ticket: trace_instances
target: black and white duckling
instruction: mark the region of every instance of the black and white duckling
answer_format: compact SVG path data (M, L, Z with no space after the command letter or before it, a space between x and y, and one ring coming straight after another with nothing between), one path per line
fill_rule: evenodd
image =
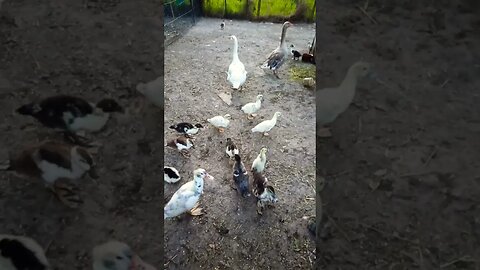
M194 176L194 180L188 182L182 185L173 195L169 201L164 208L164 219L173 218L178 216L184 213L188 213L193 216L203 215L202 208L198 208L200 196L203 194L204 182L205 179L213 180L214 178L207 173L205 169L199 168L193 172Z
M299 59L302 55L301 53L296 50L292 50L293 58L293 60L299 60Z
M47 127L65 132L66 139L67 138L75 143L82 144L78 137L77 132L96 132L101 130L110 118L111 113L119 112L124 113L124 109L114 99L104 99L96 104L91 103L81 98L67 95L58 95L43 99L39 102L34 102L23 105L15 110L22 115L28 115L33 117L43 125Z
M50 270L51 268L44 251L40 245L35 240L23 236L7 235L0 235L0 270Z
M273 206L278 200L273 187L267 184L267 178L262 175L262 173L253 170L253 179L254 177L253 186L254 184L253 191L254 195L257 197L257 213L261 215L263 214L263 209L267 206Z
M227 145L226 149L226 153L232 160L234 157L234 156L239 154L239 150L237 146L235 144L231 138L227 138L227 142L226 145Z
M302 57L301 60L303 62L314 64L315 64L315 57L311 54L304 53L301 57Z
M47 187L54 192L62 203L71 208L77 208L83 203L74 188L62 181L65 180L78 180L88 173L91 178L96 179L99 177L95 168L95 163L90 153L82 147L53 141L46 141L39 144L26 148L16 157L6 162L4 169L8 171L12 171L23 178L29 178L42 179Z
M203 125L199 124L196 124L194 125L190 123L182 122L171 126L168 128L176 130L178 132L187 136L196 135L199 131L199 130L204 128Z
M180 136L178 137L167 142L168 143L164 146L168 146L174 148L175 148L185 157L190 157L191 153L190 155L189 149L193 148L194 150L195 148L194 143L192 138L188 138L184 136Z
M259 172L263 172L265 168L266 162L266 157L267 149L268 148L265 147L261 148L259 155L255 158L252 164L252 169L251 167L252 172L255 171Z
M220 23L221 30L224 30L225 24L225 23L223 20L221 24Z
M164 181L168 183L174 183L178 182L181 178L181 177L177 169L173 167L165 166L164 167Z
M92 250L93 266L93 270L158 270L155 267L143 261L127 244L117 241L111 241L97 246Z
M248 173L242 161L241 162L241 157L237 154L236 153L234 157L235 159L235 163L233 167L233 179L235 183L238 187L242 197L248 197L250 196L249 187L249 178Z

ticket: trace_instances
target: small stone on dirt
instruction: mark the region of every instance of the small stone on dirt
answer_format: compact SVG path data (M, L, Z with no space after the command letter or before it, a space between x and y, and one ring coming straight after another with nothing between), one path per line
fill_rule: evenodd
M377 170L374 174L375 176L379 176L380 177L386 175L387 171L386 169L379 169L381 170Z
M230 106L232 103L232 97L231 93L217 93L217 94L221 99L224 102L228 105Z
M369 187L373 190L379 189L377 188L379 187L381 183L381 179L377 178L373 179L369 179L369 181L368 179Z
M123 170L127 168L131 165L129 162L125 162L126 161L118 163L117 163L110 168L114 171L119 171Z

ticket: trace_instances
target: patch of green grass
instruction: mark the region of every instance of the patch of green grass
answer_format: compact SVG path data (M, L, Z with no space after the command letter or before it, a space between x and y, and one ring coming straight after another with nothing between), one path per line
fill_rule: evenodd
M303 65L297 64L299 65L292 65L289 70L290 76L290 78L294 81L302 82L304 78L309 78L307 77L315 78L316 73L316 69L315 65L307 64L301 64Z
M275 21L275 19L282 21L295 14L297 10L298 5L303 5L306 9L300 12L302 17L312 22L315 20L315 0L203 0L202 8L205 15L213 17L222 17L225 15L230 18L244 18L242 19L251 18L257 20L264 19L268 21ZM259 6L261 10L257 10Z

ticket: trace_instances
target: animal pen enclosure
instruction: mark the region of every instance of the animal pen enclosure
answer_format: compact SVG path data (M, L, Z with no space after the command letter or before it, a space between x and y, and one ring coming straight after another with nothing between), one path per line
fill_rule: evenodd
M253 21L263 21L282 22L286 20L312 23L316 20L316 0L287 0L283 1L275 0L240 0L236 1L226 0L169 0L164 2L163 6L164 18L164 28L165 46L169 45L179 38L186 31L195 25L196 19L202 16L229 19L247 19ZM314 45L313 50L309 50L309 53L314 54Z
M315 214L315 93L301 85L297 77L298 73L315 77L315 65L293 60L289 52L277 78L260 67L266 55L278 46L283 24L267 22L256 22L254 18L264 18L268 21L283 21L295 15L296 3L279 16L269 12L266 5L252 18L241 12L245 1L222 1L202 1L201 9L204 16L216 18L202 18L182 36L165 49L165 140L169 141L179 136L169 126L182 122L199 123L206 127L195 136L195 149L191 149L189 158L185 158L174 148L165 149L164 166L174 166L182 177L178 183L165 183L164 203L169 202L182 185L193 179L193 169L203 168L216 179L205 180L199 206L207 212L201 216L182 216L181 220L165 219L164 231L165 269L310 269L314 256L314 242L307 229L308 219ZM267 164L264 173L279 199L275 207L265 209L262 216L256 213L256 196L242 198L233 179L233 165L225 154L227 138L231 138L239 148L241 158L250 175L250 169L261 148L267 147ZM308 52L315 34L315 25L299 18L285 36L288 47L293 44L298 51ZM247 80L240 90L232 90L227 80L226 72L232 60L233 42L229 35L235 35L238 40L238 56L247 69ZM267 138L250 130L259 123L271 119L276 111L282 114ZM249 120L239 107L254 101L259 94L263 95L262 105L255 119ZM219 133L206 119L225 114L231 114L231 123L224 133ZM223 9L222 13L215 12L219 6ZM295 1L276 1L291 4ZM248 1L256 4L257 9L259 1ZM240 4L237 10L233 4Z
M200 0L169 0L164 2L163 10L164 14L164 28L165 46L167 46L176 40L180 35L186 31L195 24L195 16L199 14L200 8Z

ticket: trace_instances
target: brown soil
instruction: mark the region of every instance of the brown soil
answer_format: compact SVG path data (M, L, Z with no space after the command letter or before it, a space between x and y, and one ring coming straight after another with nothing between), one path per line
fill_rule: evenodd
M307 221L302 217L314 215L315 208L314 193L315 170L314 125L315 109L313 92L290 78L289 70L293 66L309 66L292 60L284 64L279 74L281 80L265 73L259 68L266 55L278 45L281 28L280 24L256 23L245 21L226 21L225 31L220 30L221 19L201 19L186 35L165 49L165 139L171 139L176 136L175 131L168 129L170 125L185 121L204 124L207 128L198 134L191 158L185 159L174 149L166 149L165 154L165 165L177 167L183 178L178 184L165 184L165 203L182 184L193 179L192 171L199 167L206 169L216 180L207 182L200 203L207 213L200 217L184 217L182 221L170 220L165 221L165 252L169 269L309 269L314 244L306 228ZM280 200L275 208L265 210L263 216L257 215L254 196L244 199L233 189L232 168L225 153L226 137L230 137L240 146L240 154L248 171L262 146L268 147L265 175L274 186ZM232 91L226 79L226 72L231 61L232 42L227 36L235 34L239 41L239 56L249 75L242 91ZM287 32L287 41L305 52L315 33L314 25L297 24ZM283 114L268 137L251 133L250 129L259 122L271 118L276 110ZM249 121L240 109L241 105L254 101L257 94L263 94L265 99L256 119ZM233 117L230 125L222 135L205 119L228 113ZM232 92L232 105L228 106L216 95L220 92Z
M318 43L320 56L318 86L322 88L339 84L351 64L360 59L373 63L381 83L367 78L360 82L354 103L333 125L333 138L319 140L319 165L327 181L322 194L324 210L331 221L323 221L318 262L321 269L480 269L480 253L480 200L480 141L478 137L480 129L479 89L480 85L480 38L473 33L479 28L479 6L473 1L371 1L367 11L377 23L371 21L355 5L363 6L364 1L329 1L322 5L320 14L321 28Z
M157 1L6 1L2 3L0 11L0 76L1 114L3 119L0 126L2 158L6 158L6 151L17 151L26 145L47 138L60 138L51 131L41 127L31 119L13 113L15 108L34 99L55 94L71 94L85 97L94 102L109 95L128 108L138 96L135 89L137 83L154 79L163 71L161 55L162 34L159 13L162 5ZM115 119L108 125L107 129L94 137L104 145L96 156L100 177L97 183L88 178L78 181L85 204L78 210L68 209L59 203L40 181L28 181L4 173L0 173L0 233L27 235L35 239L44 247L48 246L47 255L52 265L59 269L91 269L90 251L94 246L110 239L116 239L128 243L146 260L160 268L163 259L159 255L162 245L156 244L153 235L162 235L161 220L161 189L158 181L162 171L157 157L164 144L157 139L161 131L157 119L162 115L155 107L145 106L144 115L132 115Z

